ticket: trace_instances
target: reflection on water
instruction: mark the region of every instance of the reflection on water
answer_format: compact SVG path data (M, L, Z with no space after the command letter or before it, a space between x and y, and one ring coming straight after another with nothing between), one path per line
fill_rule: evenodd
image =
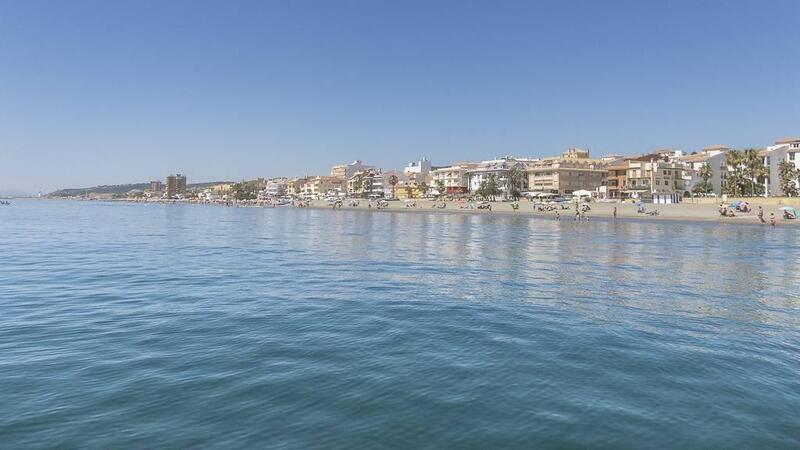
M0 268L0 403L0 441L12 447L293 447L571 447L670 446L796 448L800 434L795 413L800 409L800 274L800 235L794 228L635 221L579 223L511 215L228 208L196 206L21 201L0 210L3 247Z

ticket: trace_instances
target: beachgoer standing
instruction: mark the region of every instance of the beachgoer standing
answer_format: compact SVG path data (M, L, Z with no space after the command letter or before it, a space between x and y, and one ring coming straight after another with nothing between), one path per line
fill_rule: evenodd
M771 226L775 226L776 222L774 213L771 213L770 216L770 224Z
M614 206L613 211L613 218L616 219L617 217L617 208L618 207Z
M560 221L560 215L559 211L556 210L555 213L555 217L557 221Z
M761 223L764 224L766 223L763 216L763 210L762 206L759 206L758 209L758 217Z

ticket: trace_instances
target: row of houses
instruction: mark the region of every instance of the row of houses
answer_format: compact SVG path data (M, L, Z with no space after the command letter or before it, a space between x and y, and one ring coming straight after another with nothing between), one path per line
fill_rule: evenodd
M672 203L695 193L697 185L702 182L709 194L721 195L724 191L728 177L735 169L728 157L732 149L724 145L712 145L693 152L666 149L635 156L608 155L597 158L591 157L588 149L571 148L557 156L541 158L523 158L507 156L479 162L462 161L446 166L434 167L426 157L410 163L403 169L386 171L358 160L332 167L328 175L253 180L261 197L294 196L308 198L341 197L382 198L416 198L428 195L466 196L475 194L492 179L499 192L498 198L510 197L512 193L530 196L563 196L586 191L599 198L616 199L634 198L661 203ZM777 196L784 195L779 186L779 164L785 160L800 168L800 138L788 138L757 151L767 171L753 182L763 186L765 195Z

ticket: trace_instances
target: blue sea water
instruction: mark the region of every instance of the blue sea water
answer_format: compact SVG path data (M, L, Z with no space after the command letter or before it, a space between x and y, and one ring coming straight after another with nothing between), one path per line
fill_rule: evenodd
M27 448L798 448L800 437L800 236L796 228L634 221L561 222L517 216L239 208L19 200L0 210L0 448Z

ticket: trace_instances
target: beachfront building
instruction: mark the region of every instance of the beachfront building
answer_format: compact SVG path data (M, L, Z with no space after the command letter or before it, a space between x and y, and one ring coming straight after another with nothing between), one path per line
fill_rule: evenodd
M160 181L156 180L154 181L150 181L149 192L154 193L159 193L163 190L164 184Z
M600 197L610 199L623 199L627 198L627 173L628 165L627 161L619 160L618 161L610 162L606 169L606 177L599 190L601 193Z
M711 176L708 180L714 194L721 195L722 191L722 187L726 178L728 169L726 159L727 152L731 150L729 146L718 144L714 144L706 147L690 155L681 156L676 158L675 161L682 164L684 168L683 176L684 184L684 196L691 195L696 185L702 181L701 171L706 164L711 168Z
M400 200L418 199L424 197L427 193L430 187L413 179L408 179L403 181L402 181L396 186L395 193L396 198Z
M349 197L364 198L381 198L385 196L389 196L391 191L391 187L387 176L377 169L369 169L356 172L347 182L347 194Z
M519 184L516 188L521 192L528 191L528 182L527 171L530 165L539 160L518 158L510 156L500 158L481 162L474 168L467 171L469 191L475 193L487 182L493 177L496 179L500 192L499 198L508 198L511 191L508 180L509 172L513 169L522 172L523 176L520 177Z
M588 150L570 148L560 156L544 158L532 164L528 169L528 191L535 193L544 193L564 195L571 194L575 191L582 190L595 191L602 185L607 173L608 163L602 160L590 158Z
M422 160L410 162L403 170L403 174L407 179L415 181L419 183L423 183L431 172L432 168L431 162L425 158L420 159Z
M356 160L351 163L347 164L342 164L334 166L331 169L330 176L334 178L350 180L355 173L373 169L376 167L366 165L365 166L361 160Z
M800 137L793 137L776 141L774 145L769 146L763 150L759 151L759 155L768 171L768 175L763 181L766 196L783 196L786 194L781 190L780 183L780 176L779 167L781 162L784 161L794 164L795 168L800 169ZM795 186L800 187L800 179L794 179Z
M625 159L627 164L626 177L626 188L623 192L628 197L656 203L679 203L683 196L684 189L682 164L672 161L667 161L664 155L653 153L638 157Z
M286 186L284 195L298 196L302 194L304 190L304 187L309 177L301 177L299 178L290 178L285 181Z
M186 193L186 176L178 173L179 174L168 175L166 182L166 194L167 198L173 198Z
M437 187L441 181L445 188L444 194L451 195L465 194L469 192L469 171L476 169L479 164L468 162L464 162L454 164L448 167L437 168L431 171L432 181L432 186Z
M344 196L347 190L347 184L346 180L340 178L325 176L317 176L315 177L306 177L303 186L302 184L300 194L306 197L317 198L330 195L333 196Z
M265 181L267 182L263 190L264 195L268 197L278 197L283 196L287 194L289 180L286 178L276 178Z

